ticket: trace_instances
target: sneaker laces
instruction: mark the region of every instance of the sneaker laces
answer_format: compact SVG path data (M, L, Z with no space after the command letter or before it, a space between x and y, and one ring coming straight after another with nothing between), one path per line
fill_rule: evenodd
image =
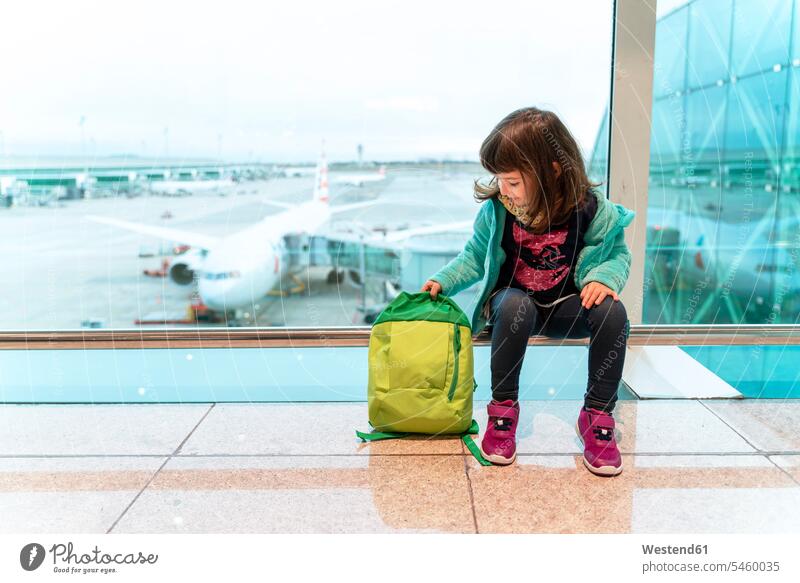
M507 431L511 429L514 421L509 418L496 417L493 426L495 430L503 431Z
M614 437L614 430L612 426L598 424L594 424L594 420L599 418L600 416L599 412L590 411L590 420L591 430L594 434L596 440L608 441L612 441Z
M594 433L597 440L611 441L613 438L613 430L608 427L595 426L591 428Z

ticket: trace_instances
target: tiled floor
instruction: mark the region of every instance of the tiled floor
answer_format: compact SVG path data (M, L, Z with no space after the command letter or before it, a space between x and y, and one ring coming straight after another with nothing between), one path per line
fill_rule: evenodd
M616 415L626 471L616 478L597 478L582 467L574 424L579 402L523 402L517 463L509 467L483 467L476 463L457 438L388 440L364 445L353 431L367 428L366 404L68 405L0 405L0 533L415 532L469 533L474 532L800 532L800 401L621 401ZM474 407L481 427L486 423L485 402Z

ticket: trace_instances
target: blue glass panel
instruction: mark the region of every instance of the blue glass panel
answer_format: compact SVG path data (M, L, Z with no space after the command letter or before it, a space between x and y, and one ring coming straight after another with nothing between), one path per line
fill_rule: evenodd
M784 123L787 74L785 70L777 73L770 71L741 80L732 85L728 107L725 147L727 160L737 163L749 155L771 167L778 167Z
M705 0L701 2L694 2L690 7L689 43L688 84L689 88L704 86L719 80L726 80L729 76L729 58L732 12L732 0Z
M737 0L734 5L734 16L732 58L732 73L739 77L760 71L771 70L775 64L787 65L789 61L790 28L792 3L785 0Z
M681 152L682 133L685 122L684 98L673 94L662 98L655 102L653 106L651 141L651 168L658 172L680 160Z
M6 372L0 384L0 402L111 402L139 403L231 401L235 402L366 401L366 347L329 349L224 349L70 350L0 351L0 363ZM690 346L681 348L746 396L766 398L800 398L800 346ZM531 347L523 365L521 392L524 399L545 400L581 399L586 385L586 347ZM489 366L490 346L475 348L477 390L475 397L481 400L490 398ZM620 399L635 398L621 383ZM334 366L339 373L335 379L323 372ZM556 360L565 366L548 366Z
M795 191L800 190L800 175L798 172L798 166L800 163L800 68L793 68L790 73L789 98L789 106L787 109L787 130L785 140L785 155L784 164L789 166L786 170L796 179L792 181Z
M606 186L605 182L607 177L606 175L608 156L608 122L609 118L608 111L606 108L595 142L591 156L588 170L590 179L594 181L604 183L599 187L604 191Z
M800 0L793 0L794 4L793 33L792 50L791 57L794 65L796 60L800 61Z
M684 155L687 166L693 167L693 175L699 177L700 173L699 165L713 171L723 158L722 152L725 138L724 127L727 86L713 87L692 91L687 97L687 137L690 148Z
M167 349L73 350L0 350L0 403L124 403L263 402L365 402L367 397L368 363L366 347L322 348ZM585 347L529 347L521 373L520 398L535 400L582 400L587 385L588 352ZM491 398L490 345L474 348L476 390L475 399L486 400ZM620 399L636 398L620 382Z
M696 346L680 347L707 368L719 376L746 397L760 398L793 399L800 398L800 346L756 345L752 346Z
M675 11L659 21L656 31L655 55L662 55L662 58L657 58L654 64L654 96L660 96L684 90L685 83L686 43L688 8L684 7Z

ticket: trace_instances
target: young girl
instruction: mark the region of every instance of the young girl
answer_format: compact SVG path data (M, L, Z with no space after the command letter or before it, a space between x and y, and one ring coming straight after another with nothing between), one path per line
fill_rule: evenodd
M526 107L508 115L493 129L480 148L481 165L494 176L487 185L475 183L475 199L483 203L474 223L474 233L462 252L435 274L422 287L435 299L439 292L451 296L479 281L483 282L471 326L474 336L489 325L492 340L491 369L493 399L487 407L489 420L480 444L483 455L494 464L511 464L516 458L516 432L519 415L519 375L530 335L544 335L557 338L590 338L588 380L584 403L578 415L576 430L584 445L584 465L595 474L616 475L622 471L622 460L615 440L613 411L622 374L629 327L626 311L618 296L628 277L631 257L622 231L633 220L634 212L600 195L588 178L580 151L572 135L554 113Z

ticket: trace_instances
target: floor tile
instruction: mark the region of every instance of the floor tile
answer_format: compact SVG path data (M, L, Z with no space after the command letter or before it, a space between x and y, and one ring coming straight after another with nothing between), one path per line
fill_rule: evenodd
M656 488L636 491L633 495L632 533L722 533L753 534L800 533L800 487L795 486L790 488L759 487L755 488L694 488L689 491ZM671 509L665 512L658 509Z
M365 443L356 436L355 430L370 431L366 403L305 403L301 404L218 404L182 448L181 455L207 454L246 455L280 454L285 455L368 454L462 454L459 437L434 438L430 437L410 437Z
M140 458L105 458L0 458L0 533L105 533L166 459L154 457Z
M170 455L208 411L211 405L0 405L0 455Z
M159 532L164 533L264 533L309 532L313 533L422 532L474 532L473 521L463 456L360 456L172 458L113 531L121 533Z
M796 400L746 400L742 402L718 401L710 401L705 404L757 448L764 451L785 452L800 452L800 402Z
M776 464L784 470L800 485L800 454L796 454L792 455L786 455L770 456L770 460Z
M676 400L665 401L655 400L651 401L625 402L619 405L616 415L623 432L619 450L626 453L750 453L755 451L745 440L696 400Z
M618 402L614 412L618 444L621 452L628 453L747 453L755 451L734 431L696 401L630 401ZM545 453L550 454L582 453L583 448L574 428L582 401L522 401L518 431L518 452L529 454ZM475 417L481 427L481 436L485 430L487 417L486 402L480 402L476 404Z
M624 456L624 472L612 478L594 476L585 469L580 456L552 455L524 455L517 458L517 463L507 467L483 466L468 458L469 471L479 532L518 533L594 533L667 532L679 524L687 532L723 532L729 529L738 532L761 532L769 530L769 525L752 522L756 504L766 504L768 514L779 515L782 507L800 494L798 486L764 457L759 455L691 456ZM698 515L694 492L700 492L708 511ZM773 493L775 502L756 494L760 489ZM668 503L658 503L658 497L649 494L657 490ZM738 492L744 493L741 506L733 502ZM784 520L775 526L776 531L783 529L789 522ZM796 509L789 509L788 514L793 515ZM729 516L721 516L726 508ZM800 520L795 529L800 532Z
M575 433L574 427L579 409L582 405L582 401L552 401L520 401L520 416L517 433L518 449L519 453L578 453L583 452L580 443ZM475 411L474 417L479 424L482 436L485 430L487 421L487 401L477 401L474 406Z

